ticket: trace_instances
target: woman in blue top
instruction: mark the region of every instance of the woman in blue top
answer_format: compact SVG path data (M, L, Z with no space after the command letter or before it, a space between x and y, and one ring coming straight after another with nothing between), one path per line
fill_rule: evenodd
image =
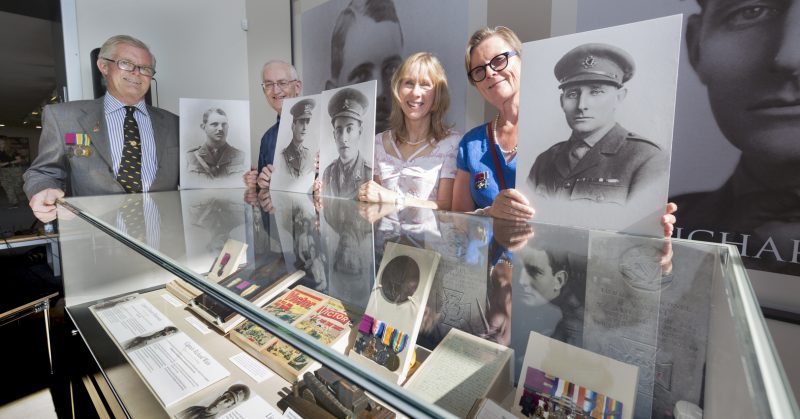
M521 68L521 43L515 32L505 27L499 26L494 28L482 28L472 35L466 47L465 64L470 83L475 86L484 99L498 110L496 117L488 123L474 128L465 134L459 146L457 158L457 170L453 190L452 211L474 211L497 218L522 221L532 218L534 214L531 204L521 193L514 189L517 158L519 103L519 92ZM675 218L672 214L678 207L670 202L662 219L666 237L671 236Z
M494 28L483 28L473 34L466 47L465 61L470 83L475 86L485 100L498 110L497 116L487 124L481 125L467 132L460 143L457 158L457 172L454 184L452 209L456 211L474 211L499 218L515 220L527 220L533 216L534 211L527 199L519 192L514 189L515 183L519 105L519 86L521 70L521 42L514 32L505 27L499 26Z

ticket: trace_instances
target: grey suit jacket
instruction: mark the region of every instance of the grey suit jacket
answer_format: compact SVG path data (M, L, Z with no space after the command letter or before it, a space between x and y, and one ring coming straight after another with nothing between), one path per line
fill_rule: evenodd
M124 193L124 189L115 179L102 97L98 99L77 101L45 106L43 113L43 126L39 144L39 154L24 175L24 190L29 199L35 194L47 188L63 189L68 196L80 196ZM177 116L168 111L148 106L148 111L154 133L158 166L150 191L176 190L179 182L179 121ZM92 154L87 157L67 157L67 147L64 142L66 133L84 133L90 135Z

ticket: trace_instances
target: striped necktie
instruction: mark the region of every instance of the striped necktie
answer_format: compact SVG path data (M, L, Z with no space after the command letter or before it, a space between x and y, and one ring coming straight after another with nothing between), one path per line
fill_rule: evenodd
M141 176L141 145L138 125L134 117L134 112L136 108L132 106L125 106L126 112L123 127L124 137L123 150L117 177L118 182L122 185L126 193L138 193L142 191Z

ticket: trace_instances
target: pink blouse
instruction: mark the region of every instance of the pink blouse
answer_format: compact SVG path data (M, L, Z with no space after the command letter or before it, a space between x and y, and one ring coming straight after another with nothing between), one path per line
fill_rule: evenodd
M433 200L437 198L439 179L444 178L455 178L456 172L456 157L461 136L457 132L452 132L446 137L434 145L427 143L416 150L406 161L388 154L383 146L383 136L392 136L391 130L375 135L375 158L376 174L385 188L426 200ZM393 137L389 142L398 156L400 155L395 141ZM423 156L417 156L430 147L435 147L431 153Z

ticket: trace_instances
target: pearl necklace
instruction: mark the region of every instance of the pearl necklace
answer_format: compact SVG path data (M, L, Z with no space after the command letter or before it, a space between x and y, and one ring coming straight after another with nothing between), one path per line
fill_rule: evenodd
M505 150L500 146L497 134L497 129L496 131L497 126L499 123L500 114L498 113L495 118L494 122L492 125L492 131L493 137L498 146L503 154L512 154L517 152L518 146L515 145L513 149L509 151Z
M409 141L400 137L397 137L398 141L405 144L415 146L413 145L418 145L428 141L426 138L420 139L414 142Z

